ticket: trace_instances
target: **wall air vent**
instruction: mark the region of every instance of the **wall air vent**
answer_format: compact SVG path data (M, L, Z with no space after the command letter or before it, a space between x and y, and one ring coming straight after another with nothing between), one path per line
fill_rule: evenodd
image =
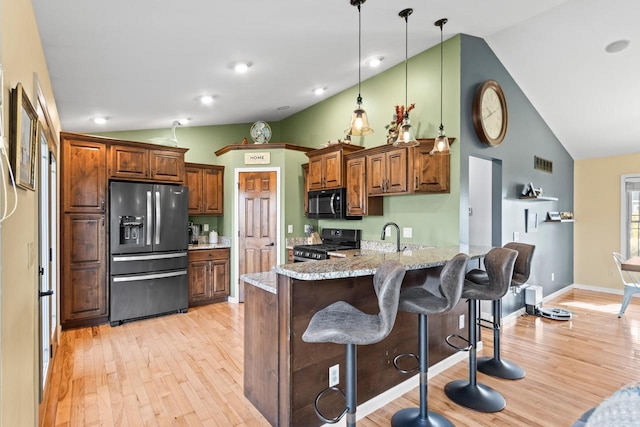
M553 173L553 162L549 160L544 159L537 156L534 156L534 169L539 170L550 173Z

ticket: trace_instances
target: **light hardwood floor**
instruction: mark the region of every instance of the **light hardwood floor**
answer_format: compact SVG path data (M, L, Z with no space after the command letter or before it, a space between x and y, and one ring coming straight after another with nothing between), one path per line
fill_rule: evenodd
M45 407L44 426L268 426L267 422L243 396L243 305L220 303L191 309L188 314L178 314L130 323L114 328L107 325L64 331L53 367L49 398ZM524 315L504 326L502 338L502 358L514 361L526 369L526 378L517 381L499 380L478 373L478 380L500 391L507 400L507 408L499 413L485 414L463 408L449 401L444 394L443 387L449 380L467 378L467 361L458 364L429 381L429 408L445 414L456 426L569 426L585 411L625 384L640 380L640 301L633 299L622 319L617 318L622 296L573 289L546 305L565 308L572 311L574 316L572 321L556 321ZM362 426L388 426L392 415L399 409L418 405L418 391L415 389L357 423ZM484 333L484 355L490 355L492 347L490 334Z

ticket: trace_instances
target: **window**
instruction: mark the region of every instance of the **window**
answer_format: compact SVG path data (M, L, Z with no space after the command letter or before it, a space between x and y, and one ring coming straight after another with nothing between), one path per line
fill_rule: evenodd
M625 257L640 256L640 176L636 175L628 175L622 177L622 190L621 211L622 215L621 222L622 250Z

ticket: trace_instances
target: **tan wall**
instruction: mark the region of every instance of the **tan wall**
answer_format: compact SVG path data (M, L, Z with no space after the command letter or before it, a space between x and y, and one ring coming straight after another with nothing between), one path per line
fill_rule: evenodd
M576 218L574 237L574 283L622 290L621 282L612 257L611 252L620 252L621 247L620 230L621 205L620 184L621 175L640 173L640 154L581 160L576 160L574 167L574 206Z
M1 278L0 381L0 426L31 426L37 423L38 380L37 253L37 217L38 192L18 189L18 208L14 215L1 224L1 256L0 260ZM4 88L5 106L3 110L6 136L8 135L9 107L9 90L21 82L30 101L35 101L33 94L34 72L38 73L39 79L56 133L61 129L52 92L49 77L32 6L30 0L0 1L0 57L4 71ZM28 244L33 246L33 257L28 254Z

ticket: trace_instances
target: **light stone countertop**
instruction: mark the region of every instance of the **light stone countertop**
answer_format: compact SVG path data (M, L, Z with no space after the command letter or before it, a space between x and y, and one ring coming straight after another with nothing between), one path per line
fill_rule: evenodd
M277 276L275 272L271 271L272 272L263 272L247 274L240 275L240 279L247 283L255 286L273 294L277 294Z
M197 250L214 249L229 248L232 246L229 244L225 243L221 243L211 244L208 243L204 244L189 244L188 246L188 250Z
M384 260L391 259L398 260L408 270L421 269L442 266L460 252L468 254L472 260L485 255L492 247L460 245L458 246L440 247L418 250L406 250L402 252L382 252L367 250L362 250L343 251L345 258L328 260L278 265L272 269L276 273L300 280L318 280L365 276L375 274L376 269ZM356 253L360 254L353 257Z

